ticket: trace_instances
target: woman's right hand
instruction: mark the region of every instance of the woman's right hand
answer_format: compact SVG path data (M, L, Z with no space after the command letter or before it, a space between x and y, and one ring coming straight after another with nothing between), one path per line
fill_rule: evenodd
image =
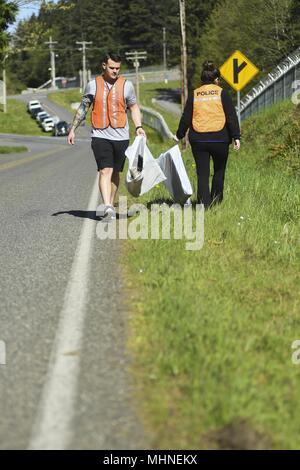
M238 139L234 139L233 146L234 150L239 150L240 148L240 140Z

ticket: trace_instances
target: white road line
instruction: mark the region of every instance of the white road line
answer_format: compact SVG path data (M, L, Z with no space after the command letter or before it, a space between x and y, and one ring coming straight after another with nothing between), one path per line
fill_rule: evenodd
M95 230L96 221L86 218L83 225L72 266L71 272L65 295L63 308L61 313L49 363L48 371L31 438L29 444L29 449L39 450L54 449L66 449L72 440L72 420L74 413L80 364L81 345L88 295L89 267ZM87 210L91 211L95 210L98 199L98 184L96 179L92 191Z

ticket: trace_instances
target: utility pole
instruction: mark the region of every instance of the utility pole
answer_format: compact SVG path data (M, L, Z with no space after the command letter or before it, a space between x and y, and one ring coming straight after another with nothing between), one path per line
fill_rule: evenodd
M7 113L7 107L6 90L6 70L4 67L3 72L3 112L6 113Z
M5 62L8 57L8 54L6 54L4 55L3 64L3 112L6 113L7 113L7 105L6 88L6 67Z
M58 44L57 43L56 41L52 41L52 36L50 36L49 41L50 42L45 42L45 44L49 44L50 53L51 67L51 83L52 81L51 87L52 89L56 89L56 78L55 63L55 59L54 44Z
M139 60L146 60L147 58L147 52L145 51L140 52L136 51L132 51L134 52L127 52L125 53L126 57L127 60L132 61L135 68L136 76L136 88L137 102L139 105L139 67L140 65Z
M166 48L166 29L167 28L163 27L163 61L164 75L164 79L165 83L168 83L167 74L167 65Z
M92 41L76 41L76 44L78 44L82 46L82 50L81 48L83 54L82 67L83 67L82 74L82 89L84 92L87 83L87 79L86 62L86 46L93 43Z
M182 98L181 102L182 106L182 111L185 105L188 95L187 72L187 60L186 37L186 23L185 4L185 0L179 0L180 14L181 31L182 39L182 75L183 79L182 92Z

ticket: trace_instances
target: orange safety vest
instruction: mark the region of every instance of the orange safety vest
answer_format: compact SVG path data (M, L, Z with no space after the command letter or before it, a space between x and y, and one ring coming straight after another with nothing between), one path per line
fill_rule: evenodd
M216 132L222 130L226 124L226 119L221 99L222 88L220 86L213 84L206 84L194 90L193 116L192 121L193 129L197 132Z
M103 76L97 76L96 79L96 95L95 95L91 119L93 127L99 129L105 129L110 126L115 129L125 127L127 118L126 111L126 106L124 94L124 88L126 80L124 77L120 76L109 90Z

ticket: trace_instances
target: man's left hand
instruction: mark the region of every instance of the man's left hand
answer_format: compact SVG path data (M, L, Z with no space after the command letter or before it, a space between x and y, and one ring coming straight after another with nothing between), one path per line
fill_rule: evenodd
M146 137L146 134L143 128L140 128L136 130L136 135L138 136L142 136Z

